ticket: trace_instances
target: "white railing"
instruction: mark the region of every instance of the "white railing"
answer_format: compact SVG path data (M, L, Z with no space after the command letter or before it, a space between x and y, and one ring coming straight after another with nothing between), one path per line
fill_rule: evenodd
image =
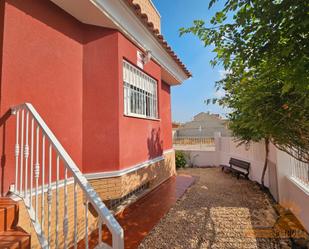
M204 137L177 137L173 139L173 144L180 145L206 145L213 146L214 144L214 138Z
M309 163L305 163L298 160L294 158L290 157L291 163L291 172L292 178L297 181L309 192Z
M104 223L112 235L112 248L124 249L124 237L123 230L71 158L31 104L26 103L10 109L16 117L16 134L15 157L15 182L12 191L24 200L41 244L43 248L67 248L71 246L70 241L76 249L78 240L82 239L85 243L85 249L89 247L88 235L92 232L89 227L90 223L88 214L90 207L95 210L95 216L98 218L93 222L98 232L97 248L111 248L106 244L102 242L102 227ZM73 186L73 195L68 196L69 186ZM82 222L78 222L80 214L84 216ZM70 211L75 213L73 220L69 218L71 214ZM67 237L72 235L69 231L69 227L73 232L73 238ZM83 206L80 202L81 198L78 197L81 192ZM58 243L63 237L63 246ZM64 204L60 208L60 199ZM82 208L85 212L78 212ZM82 229L78 226L84 226Z

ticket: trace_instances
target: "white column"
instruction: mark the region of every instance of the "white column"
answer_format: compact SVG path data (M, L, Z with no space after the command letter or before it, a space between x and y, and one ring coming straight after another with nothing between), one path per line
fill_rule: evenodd
M221 163L221 142L220 144L221 138L221 132L215 132L214 135L215 152L216 153L215 158L216 158L215 161L217 166L219 166Z

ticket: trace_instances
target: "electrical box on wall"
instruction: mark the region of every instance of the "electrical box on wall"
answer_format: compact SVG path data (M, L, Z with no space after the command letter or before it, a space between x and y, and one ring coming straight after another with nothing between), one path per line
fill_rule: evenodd
M137 66L141 68L142 70L144 67L144 55L141 51L137 51Z

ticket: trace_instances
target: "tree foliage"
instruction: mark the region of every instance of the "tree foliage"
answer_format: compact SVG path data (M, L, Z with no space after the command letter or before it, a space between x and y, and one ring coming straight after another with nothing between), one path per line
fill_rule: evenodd
M259 141L263 139L268 139L281 149L303 161L309 162L309 34L309 1L305 0L226 0L223 9L217 12L207 24L202 20L195 20L191 28L180 28L181 35L191 33L197 36L208 46L214 47L215 57L210 63L214 66L220 64L224 67L227 73L223 79L217 82L216 86L225 90L226 95L219 99L214 99L220 104L230 108L229 120L231 120L230 127L235 135L243 142ZM209 5L210 9L219 0L211 0Z
M180 151L176 151L175 154L175 161L176 167L177 169L182 168L184 168L186 165L186 161L184 152Z

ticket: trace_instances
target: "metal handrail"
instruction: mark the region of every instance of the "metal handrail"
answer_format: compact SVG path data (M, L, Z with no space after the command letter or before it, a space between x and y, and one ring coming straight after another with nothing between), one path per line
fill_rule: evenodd
M106 225L112 234L113 238L113 248L122 249L124 248L124 233L122 228L109 210L105 205L99 196L84 176L78 167L64 148L33 106L29 103L25 103L20 105L12 107L10 112L14 115L18 115L19 111L26 111L27 119L27 123L28 121L29 113L36 123L38 127L40 127L41 131L49 141L50 144L56 152L60 159L62 159L67 170L71 173L75 183L80 187L86 198L92 205L96 211L99 217ZM20 148L17 137L16 141L17 140L15 152L17 153L15 155L18 159L19 153L17 150L21 149ZM25 155L27 155L26 150L27 149L29 155L29 146L27 145L23 148L25 148ZM16 126L17 136L18 137L19 126L18 122ZM15 194L20 194L19 190L15 189ZM16 163L16 170L18 170L18 163ZM21 126L24 126L23 122ZM28 123L27 125L27 131L28 129ZM21 143L21 148L23 145Z

